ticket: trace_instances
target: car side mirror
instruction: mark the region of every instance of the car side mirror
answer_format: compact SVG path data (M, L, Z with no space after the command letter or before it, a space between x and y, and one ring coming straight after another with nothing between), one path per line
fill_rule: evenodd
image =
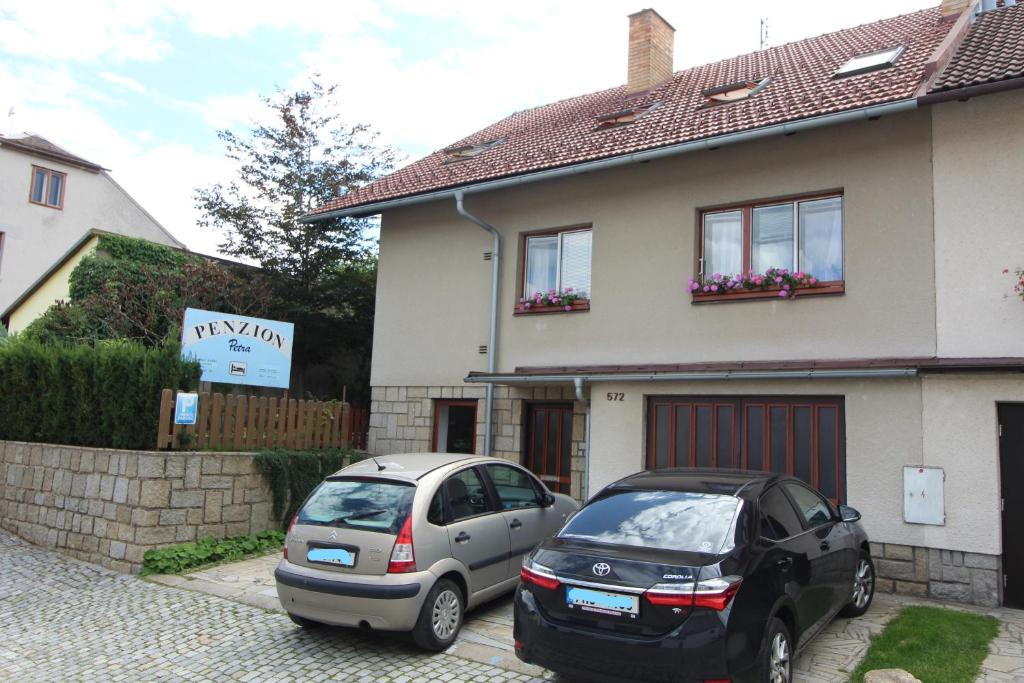
M858 522L862 517L861 513L854 508L846 505L840 505L839 508L840 515L843 522L852 523Z
M545 492L541 498L541 507L546 508L553 506L555 502L554 496L550 492Z

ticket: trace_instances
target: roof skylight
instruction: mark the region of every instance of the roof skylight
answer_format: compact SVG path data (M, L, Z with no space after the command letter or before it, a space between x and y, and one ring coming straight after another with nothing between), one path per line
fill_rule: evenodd
M729 103L750 97L764 89L771 81L771 77L765 77L759 81L753 80L745 80L703 90L702 94L708 101L709 105Z
M858 56L854 56L834 73L833 78L841 78L883 69L891 67L905 49L904 45Z
M661 101L656 101L649 103L643 104L628 108L615 112L598 116L597 121L598 129L608 128L620 125L633 123L645 114L661 105Z
M466 145L444 149L443 153L447 156L446 163L465 160L476 156L483 152L504 142L504 138L497 138L481 143Z

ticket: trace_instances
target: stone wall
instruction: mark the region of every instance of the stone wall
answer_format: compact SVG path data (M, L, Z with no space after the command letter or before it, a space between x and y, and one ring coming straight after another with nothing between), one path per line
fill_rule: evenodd
M1000 604L999 578L1000 574L1000 557L992 555L892 544L874 543L872 549L877 578L877 589L882 592L890 592L994 607Z
M486 388L481 386L374 386L371 391L371 411L367 449L377 455L412 452L429 452L432 448L434 404L437 399L478 400L477 416L476 452L483 453ZM575 393L572 387L562 386L518 387L496 386L494 391L493 444L492 454L521 464L524 453L526 406L529 402L562 401L573 403L572 450L570 468L570 495L581 501L583 490L582 481L584 462L586 406L574 399Z
M145 550L206 537L218 538L259 532L280 525L272 518L270 490L254 468L254 455L245 453L143 452L0 441L0 527L38 545L56 549L78 558L124 572L139 572Z

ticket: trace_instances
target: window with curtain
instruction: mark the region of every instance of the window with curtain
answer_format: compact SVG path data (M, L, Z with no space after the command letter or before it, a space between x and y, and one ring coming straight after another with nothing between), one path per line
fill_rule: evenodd
M30 202L54 208L62 208L63 204L66 174L41 167L32 166L32 183L30 193Z
M537 292L563 291L569 288L574 292L584 297L589 297L591 282L591 229L572 230L526 237L524 277L522 296L528 297Z
M702 214L702 229L700 271L705 277L715 274L731 276L750 271L761 273L772 267L809 273L822 282L843 281L843 196L837 195L759 204L748 204L724 210L707 211Z

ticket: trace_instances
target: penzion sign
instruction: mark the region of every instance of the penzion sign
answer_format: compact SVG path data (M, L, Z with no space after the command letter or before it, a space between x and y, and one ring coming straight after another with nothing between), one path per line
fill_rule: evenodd
M182 334L182 357L197 359L202 367L202 381L284 388L289 387L292 344L295 326L291 323L261 319L189 308L185 312Z

